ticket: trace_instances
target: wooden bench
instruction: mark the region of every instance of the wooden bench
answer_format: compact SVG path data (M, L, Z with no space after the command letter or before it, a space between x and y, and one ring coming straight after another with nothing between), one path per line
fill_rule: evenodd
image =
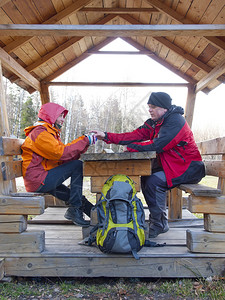
M0 162L1 166L0 179L0 253L8 254L21 253L26 253L43 252L45 245L45 231L33 231L31 232L27 231L27 227L28 215L39 215L44 213L45 205L45 196L35 193L17 193L15 178L22 176L22 173L21 146L24 140L2 137L0 139Z
M218 184L216 188L214 188L201 184L183 184L178 187L179 192L184 191L189 194L188 201L188 208L191 213L202 213L204 217L204 231L197 231L187 230L187 246L189 250L193 252L214 253L225 253L225 137L221 138L218 138L198 143L198 147L205 163L206 171L206 175L218 177Z

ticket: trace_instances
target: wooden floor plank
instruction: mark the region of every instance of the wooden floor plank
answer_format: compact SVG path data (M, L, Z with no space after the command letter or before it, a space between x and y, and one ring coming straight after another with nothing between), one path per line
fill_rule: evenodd
M72 222L64 218L64 215L67 209L68 208L60 207L48 207L42 215L35 216L34 219L31 220L27 223L31 224L35 224L33 223L40 224L72 224ZM198 219L193 214L186 209L183 209L182 214L182 220L185 219L191 219L195 218ZM149 212L148 208L145 208L145 219L148 220L149 218ZM86 220L89 220L89 216L88 218L86 215L84 215ZM169 222L174 222L177 220L175 220L170 221L169 219Z
M81 257L63 257L63 259L59 257L39 257L35 258L31 257L24 257L5 260L5 276L40 276L57 277L97 277L104 276L117 277L146 277L163 278L165 277L174 278L203 277L214 276L217 274L222 274L224 271L224 258L204 258L188 257L184 259L183 257L173 257L170 252L169 257L165 257L158 255L153 258L148 256L143 256L138 260L136 260L131 256L126 255L122 256L103 255L98 257Z

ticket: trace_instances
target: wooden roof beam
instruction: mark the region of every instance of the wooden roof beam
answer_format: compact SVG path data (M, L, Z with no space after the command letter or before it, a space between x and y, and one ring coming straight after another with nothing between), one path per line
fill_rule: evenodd
M151 51L150 51L146 49L145 51L99 51L87 50L87 53L91 55L93 54L110 55L151 55Z
M203 90L206 87L213 81L219 77L223 74L225 73L225 59L218 65L209 73L197 83L196 88L196 93Z
M86 5L93 1L91 0L76 0L76 2L72 4L68 7L58 13L41 24L54 24L59 22L65 18L69 17L72 14L76 12L82 8ZM33 33L33 36L27 36L21 37L15 40L4 47L3 48L6 52L10 53L14 51L20 47L25 43L30 42L34 35ZM30 26L30 24L26 24L29 26Z
M89 86L106 87L111 86L122 87L149 87L147 86L156 87L189 87L189 83L153 83L133 82L46 82L46 81L43 83L49 86Z
M33 88L38 91L40 91L41 87L40 86L40 82L28 72L15 60L6 52L1 48L0 49L0 59L4 68L12 72L20 78L20 79Z
M133 13L131 14L140 13L155 13L159 12L159 10L155 8L119 8L121 7L116 8L112 7L110 8L92 7L85 7L79 10L79 12L87 13L86 12L91 13L96 13L113 14L117 14L117 15L122 14Z
M165 4L158 0L145 0L145 2L151 5L156 8L163 13L167 14L168 16L182 24L193 24L193 21L190 20L181 15ZM223 50L225 50L225 43L216 37L210 37L206 34L204 37L217 47Z
M206 36L204 35L213 36L225 36L225 24L185 24L174 25L176 24L168 25L70 25L30 24L0 24L1 36L67 36L90 36L119 37L142 36Z
M188 83L172 83L152 82L76 82L60 81L56 82L48 81L44 81L44 85L45 84L49 86L51 85L56 86L114 86L125 87L123 86L130 87L134 87L132 86L139 87L151 86L166 87L186 87L188 88L190 84Z

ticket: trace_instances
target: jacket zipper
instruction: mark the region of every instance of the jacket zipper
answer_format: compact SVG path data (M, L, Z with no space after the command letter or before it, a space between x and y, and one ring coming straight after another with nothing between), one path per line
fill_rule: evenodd
M185 162L185 158L178 152L180 151L178 151L174 148L173 147L174 152L178 154L183 161Z

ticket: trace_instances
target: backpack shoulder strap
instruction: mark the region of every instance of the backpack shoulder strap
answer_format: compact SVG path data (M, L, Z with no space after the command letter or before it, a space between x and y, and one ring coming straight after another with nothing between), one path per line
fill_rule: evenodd
M139 255L138 255L136 250L132 250L132 254L135 259L138 260L140 259Z
M96 237L95 232L96 232L98 228L98 224L97 224L91 229L88 239L87 243L89 247L90 246L96 241Z

